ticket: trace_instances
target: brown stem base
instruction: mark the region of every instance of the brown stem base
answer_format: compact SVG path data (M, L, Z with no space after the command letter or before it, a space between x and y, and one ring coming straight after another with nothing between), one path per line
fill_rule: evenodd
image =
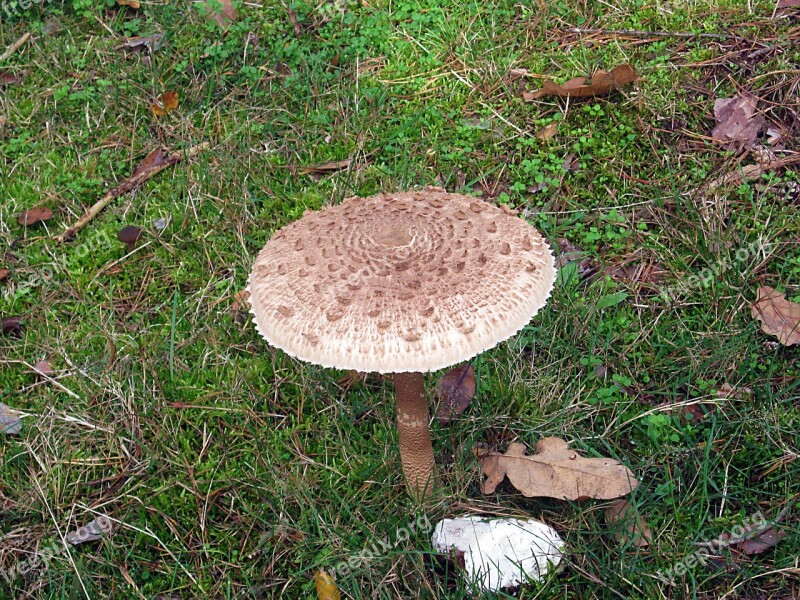
M397 423L401 460L409 494L417 500L424 500L431 497L436 481L434 459L429 430L429 415L425 397L424 382L422 373L396 373L394 377L397 409Z

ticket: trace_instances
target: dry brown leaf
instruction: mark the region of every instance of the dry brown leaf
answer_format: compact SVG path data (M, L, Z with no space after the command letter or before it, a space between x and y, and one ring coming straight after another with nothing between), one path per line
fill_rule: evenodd
M639 76L635 69L628 63L614 68L609 72L598 70L592 77L589 83L585 77L573 78L561 85L549 80L545 81L542 88L534 92L527 92L523 94L523 99L527 102L551 95L556 95L562 97L588 97L606 94L618 88L638 80Z
M129 179L133 179L146 173L160 168L167 164L167 161L164 155L163 149L159 147L148 154L137 166Z
M48 220L52 218L53 214L52 210L46 207L38 207L26 211L19 215L17 220L20 225L25 226L30 226L39 222Z
M0 85L14 84L19 82L20 78L13 74L6 71L0 71Z
M764 527L764 523L753 523L743 528L743 532L735 537L727 532L721 534L719 539L725 542L730 546L739 550L746 555L751 555L760 554L772 548L785 538L788 533L784 530L779 530L774 527Z
M565 157L562 167L565 171L570 172L574 172L578 171L580 167L580 163L575 154L569 152Z
M20 317L16 316L12 316L8 317L4 317L0 320L1 330L3 335L8 335L19 339L22 335Z
M558 121L553 121L540 129L536 132L535 137L542 141L546 141L554 137L558 130L559 126Z
M652 541L653 536L651 530L634 506L624 499L618 499L612 503L605 513L606 523L610 525L618 525L622 530L615 534L615 538L623 544L630 543L638 547L647 547Z
M757 112L757 99L748 95L741 95L733 98L717 99L714 105L714 114L717 124L710 135L726 149L751 148L756 142L757 138L765 124L765 117Z
M207 17L213 20L222 27L225 27L238 18L237 11L233 6L231 0L199 0L203 6L202 9Z
M39 375L44 377L48 377L53 375L54 371L52 367L48 361L44 360L40 360L35 363L33 368L35 372Z
M243 290L234 294L234 299L229 309L229 314L234 322L241 325L247 321L250 307L249 301L250 293L248 290Z
M784 530L778 530L773 527L771 527L750 538L746 539L736 545L744 554L753 555L762 553L772 548L785 538L788 533Z
M796 7L800 7L800 0L778 0L776 7L778 9L784 9Z
M577 261L577 275L582 280L588 278L597 270L594 261L588 257L586 252L565 238L558 238L557 243L557 255L556 264L558 268L562 268L569 264Z
M138 9L141 7L140 0L117 0L118 5L122 6L126 6L134 9Z
M601 458L585 458L569 448L568 443L556 437L547 437L538 442L533 455L525 456L525 444L511 443L505 454L491 452L481 458L482 468L487 478L482 487L483 494L492 494L506 475L516 489L528 497L547 497L572 500L589 498L612 499L626 495L638 486L638 482L628 468L613 459Z
M20 417L20 412L11 408L0 401L0 434L19 434L22 429L22 425Z
M315 574L315 586L318 600L340 600L340 593L332 576L322 569Z
M0 268L0 281L4 280L11 274L11 270L3 268Z
M157 103L151 105L151 110L154 116L163 116L177 109L179 102L179 97L177 91L169 91L160 95Z
M463 413L469 405L476 392L476 379L474 370L471 364L467 364L454 368L445 373L436 385L435 394L438 401L437 417L440 423L447 424L455 417Z
M751 316L761 322L761 329L766 333L777 337L780 343L786 346L800 344L800 303L788 301L783 294L768 286L763 286L758 289L756 301L751 305Z

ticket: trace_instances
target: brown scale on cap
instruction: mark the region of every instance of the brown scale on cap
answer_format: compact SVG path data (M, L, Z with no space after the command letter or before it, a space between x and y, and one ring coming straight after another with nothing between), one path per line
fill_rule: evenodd
M405 372L437 370L472 357L516 333L545 303L556 277L551 253L538 232L506 207L499 208L471 197L428 189L423 192L386 194L367 198L351 198L322 211L306 212L303 218L279 230L260 253L250 280L251 301L258 329L270 343L303 360L332 367L362 371Z

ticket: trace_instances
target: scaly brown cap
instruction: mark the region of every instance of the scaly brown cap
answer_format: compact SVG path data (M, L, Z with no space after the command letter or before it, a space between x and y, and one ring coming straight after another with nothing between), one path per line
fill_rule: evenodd
M324 366L368 372L421 372L437 370L470 358L514 335L546 304L556 276L551 250L536 229L510 212L474 198L430 188L424 191L349 198L338 205L308 214L276 232L257 257L249 282L251 309L258 332L271 344L302 360Z

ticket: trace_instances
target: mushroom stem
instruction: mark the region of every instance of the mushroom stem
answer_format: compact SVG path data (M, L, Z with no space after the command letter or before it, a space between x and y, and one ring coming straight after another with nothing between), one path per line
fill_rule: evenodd
M434 458L429 430L429 415L425 397L424 382L422 373L412 372L410 373L395 373L394 377L397 409L397 424L402 467L407 483L409 494L419 500L430 498L435 482Z

